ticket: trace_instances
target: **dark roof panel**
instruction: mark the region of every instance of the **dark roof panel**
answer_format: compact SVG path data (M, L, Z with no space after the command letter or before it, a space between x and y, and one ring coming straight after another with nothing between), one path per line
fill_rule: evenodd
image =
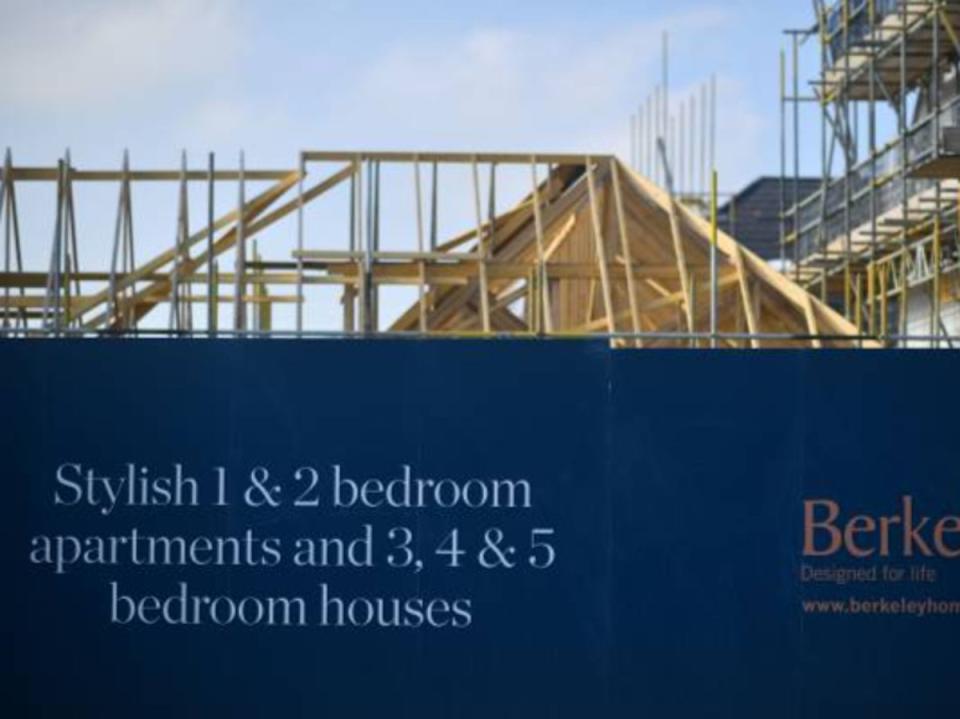
M760 177L739 192L718 210L718 219L721 228L761 257L768 260L778 258L780 254L781 181L779 177ZM800 178L797 184L797 199L801 201L820 188L820 180L815 178ZM794 178L787 178L783 186L787 207L793 206L794 198Z

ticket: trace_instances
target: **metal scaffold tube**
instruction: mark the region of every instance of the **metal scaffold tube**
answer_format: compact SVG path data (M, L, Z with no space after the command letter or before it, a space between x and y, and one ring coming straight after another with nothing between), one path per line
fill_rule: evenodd
M871 335L901 342L918 326L930 337L949 334L957 321L953 309L943 314L939 305L957 302L942 294L942 278L956 275L959 257L940 248L945 228L957 226L957 206L943 197L956 195L960 178L960 154L947 143L960 129L960 97L954 92L960 49L954 28L960 23L960 4L938 0L919 2L838 2L829 7L821 0L815 0L815 25L805 36L820 38L820 63L813 86L821 106L821 188L806 198L792 197L781 218L782 256L794 255L793 277L808 289L819 290L823 298ZM878 118L885 111L894 122L892 137L881 143L880 128L891 124ZM796 146L800 144L800 123L796 120L789 128ZM781 135L781 174L786 185L784 153L785 139ZM801 99L795 90L791 101L796 112ZM835 152L842 152L838 176ZM781 106L781 128L788 127ZM940 341L929 340L930 346L944 346Z

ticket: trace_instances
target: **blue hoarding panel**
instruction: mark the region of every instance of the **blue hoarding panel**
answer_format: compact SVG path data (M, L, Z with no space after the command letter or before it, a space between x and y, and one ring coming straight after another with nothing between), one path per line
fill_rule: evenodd
M506 342L108 341L0 342L0 420L5 479L2 612L5 702L23 716L164 717L171 715L473 717L676 716L890 717L956 710L952 640L960 623L960 529L950 408L957 400L950 353L614 352L601 342Z

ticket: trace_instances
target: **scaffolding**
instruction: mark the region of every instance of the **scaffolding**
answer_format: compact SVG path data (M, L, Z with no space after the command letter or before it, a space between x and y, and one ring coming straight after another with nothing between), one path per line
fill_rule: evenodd
M191 167L184 153L178 169L134 170L126 152L119 170L93 170L75 167L68 154L53 167L17 166L7 150L0 185L5 247L0 315L4 335L22 337L173 334L181 336L605 337L618 347L858 347L875 345L835 312L785 278L717 228L715 180L712 224L687 208L675 196L670 172L664 191L610 155L303 151L292 169L248 169L242 155L235 169L218 168L211 153L204 168ZM24 186L40 183L55 188L53 238L45 270L25 267L18 197ZM172 244L144 262L134 232L134 199L146 184L174 188L176 205L168 210ZM82 227L76 188L89 183L118 188L116 208L96 208L113 218L106 264L81 266L79 237L102 234ZM206 217L191 224L200 190ZM451 218L457 232L444 234L442 217ZM502 202L510 188L520 191L510 205ZM338 219L319 222L318 210ZM459 200L461 212L447 212Z
M786 31L791 47L781 55L781 261L796 282L838 310L862 332L891 345L948 346L959 325L960 315L943 313L960 299L960 238L957 219L960 200L960 76L958 72L960 4L957 0L841 0L828 6L821 0L815 0L816 21L812 28ZM799 193L802 137L799 111L806 102L820 107L820 189L803 199ZM819 67L810 95L800 93L800 50L810 40L819 41ZM880 112L892 110L890 137L881 144ZM929 338L909 341L921 326ZM792 151L792 174L787 157Z

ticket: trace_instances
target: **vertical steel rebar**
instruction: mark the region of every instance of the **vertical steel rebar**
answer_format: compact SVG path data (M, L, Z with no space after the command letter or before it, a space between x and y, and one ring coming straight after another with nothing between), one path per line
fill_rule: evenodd
M435 252L438 246L438 164L435 160L432 165L431 186L431 201L430 224L430 251Z
M300 156L297 198L297 241L296 278L296 331L299 336L303 332L304 322L304 263L303 259L304 245L304 180L306 173L306 162L303 152Z
M908 240L907 225L909 217L908 179L909 151L907 119L908 107L907 78L907 58L908 6L905 2L901 6L901 24L899 63L900 114L898 128L900 135L901 157L900 169L901 191L902 195L901 202L903 218L903 229L901 237L900 290L900 300L898 330L900 335L906 335L909 308L907 267L908 261Z
M214 152L208 152L207 184L207 233L206 238L207 256L207 327L210 337L215 337L217 324L217 315L219 308L215 278L216 268L214 249L215 219L215 156Z
M129 176L128 151L124 149L121 177L114 237L111 255L111 262L109 274L109 291L107 323L108 328L113 322L119 325L118 318L118 301L117 278L118 264L125 237L124 223L126 198L129 188Z
M786 172L786 63L785 52L781 49L779 57L780 63L779 67L780 71L779 79L780 99L779 127L780 131L780 167L779 192L779 219L781 271L785 271L787 234L786 229L786 192L785 188Z
M715 349L717 345L718 325L718 258L717 254L718 234L718 179L717 172L715 168L711 173L710 208L711 224L710 259L710 322L711 348Z
M246 329L246 316L245 297L246 291L245 272L246 268L245 205L245 161L244 152L240 151L239 158L238 191L238 213L236 229L235 277L234 300L234 330L242 334Z
M873 280L875 264L878 257L877 237L878 221L877 172L877 163L876 72L876 41L877 35L876 20L876 0L869 0L868 19L870 26L870 38L871 48L869 66L870 80L868 86L868 140L870 159L869 203L870 207L870 273L868 277L868 300L866 304L869 315L867 323L867 332L873 336L876 331L876 311Z
M800 273L799 269L800 265L799 209L800 197L799 187L800 183L800 115L799 52L799 36L794 32L793 37L792 51L793 109L793 191L792 197L793 207L793 224L791 228L794 238L794 251L795 278L799 281Z
M61 158L57 165L57 190L54 234L51 252L50 266L47 282L47 289L43 311L44 323L56 337L60 332L61 274L62 239L64 219L64 162Z
M9 217L9 212L5 212L7 200L7 185L10 179L12 166L10 148L5 149L4 162L2 170L2 178L0 178L0 219L3 223L4 229L4 272L10 274L11 246L11 225ZM8 284L4 288L4 303L2 317L2 325L5 330L9 327L10 305L10 288Z

